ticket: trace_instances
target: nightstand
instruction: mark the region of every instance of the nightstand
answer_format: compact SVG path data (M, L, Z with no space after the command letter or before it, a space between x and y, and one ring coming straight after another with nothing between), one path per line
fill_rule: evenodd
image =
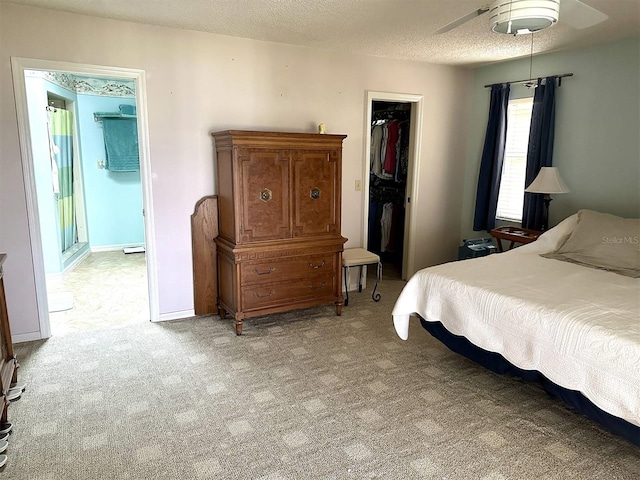
M499 252L503 252L502 240L506 240L511 242L508 249L512 249L516 243L521 244L527 244L536 240L543 232L535 230L518 227L504 226L494 228L490 233L492 237L496 238L497 247Z

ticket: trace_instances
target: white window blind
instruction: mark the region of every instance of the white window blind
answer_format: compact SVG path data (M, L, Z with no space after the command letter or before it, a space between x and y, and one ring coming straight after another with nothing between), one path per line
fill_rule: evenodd
M523 209L527 153L533 101L531 98L509 100L508 111L506 145L496 214L496 218L510 221L521 222Z

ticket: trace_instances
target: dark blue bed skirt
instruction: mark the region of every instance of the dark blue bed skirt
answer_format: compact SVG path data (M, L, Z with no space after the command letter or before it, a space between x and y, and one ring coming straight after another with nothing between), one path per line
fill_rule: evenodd
M481 349L472 343L464 337L452 334L439 322L428 322L420 318L422 326L432 335L453 351L470 359L495 373L516 376L528 381L538 381L548 393L558 398L568 406L600 424L607 429L640 447L640 428L623 419L612 415L600 409L578 391L569 390L559 386L552 382L539 372L534 370L524 370L516 367L499 354Z

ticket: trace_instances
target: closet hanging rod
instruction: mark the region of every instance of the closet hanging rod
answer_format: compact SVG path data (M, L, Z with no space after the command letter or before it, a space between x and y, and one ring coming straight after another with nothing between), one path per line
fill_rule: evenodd
M534 79L526 79L514 81L506 82L499 82L492 84L484 85L484 88L489 88L495 85L508 84L523 84L535 81L539 78L543 78L552 77L558 79L558 86L562 86L561 85L562 78L566 77L570 77L574 75L573 73L563 73L565 74L552 75L548 75L537 77Z
M390 109L386 109L384 110L376 110L372 111L373 116L374 115L387 115L391 116L396 115L406 115L410 114L410 110L400 110Z

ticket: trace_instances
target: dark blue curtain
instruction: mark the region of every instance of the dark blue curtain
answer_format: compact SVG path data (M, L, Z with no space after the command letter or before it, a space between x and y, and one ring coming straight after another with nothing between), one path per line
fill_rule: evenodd
M509 84L499 84L491 86L491 96L488 120L482 157L480 167L477 190L473 230L477 231L482 230L489 231L495 227L495 218L505 149L507 126L507 112L510 89Z
M548 77L544 79L538 79L538 85L535 92L534 97L528 148L525 182L525 188L529 186L536 177L542 167L552 167L555 115L555 77ZM545 206L543 200L544 194L538 193L525 193L523 210L522 227L537 230L542 230L545 216Z

